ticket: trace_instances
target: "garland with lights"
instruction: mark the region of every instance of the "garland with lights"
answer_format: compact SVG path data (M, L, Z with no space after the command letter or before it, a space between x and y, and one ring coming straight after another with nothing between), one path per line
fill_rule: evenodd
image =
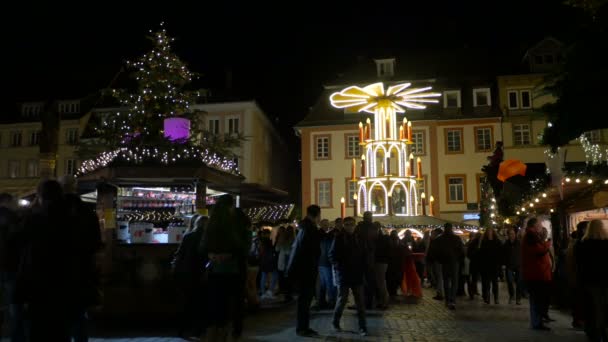
M157 147L134 147L130 148L124 147L111 151L102 153L95 158L84 161L79 167L77 175L81 175L90 172L106 167L123 164L133 164L140 165L161 163L165 165L174 164L198 164L203 165L234 174L239 174L238 168L234 160L211 153L208 150L193 146L187 147L173 147L168 149L164 149Z

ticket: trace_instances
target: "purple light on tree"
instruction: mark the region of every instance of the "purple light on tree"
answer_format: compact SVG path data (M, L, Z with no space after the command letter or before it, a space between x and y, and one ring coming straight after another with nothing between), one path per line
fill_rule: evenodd
M190 137L190 120L184 118L176 117L164 119L164 136L171 141L186 140Z

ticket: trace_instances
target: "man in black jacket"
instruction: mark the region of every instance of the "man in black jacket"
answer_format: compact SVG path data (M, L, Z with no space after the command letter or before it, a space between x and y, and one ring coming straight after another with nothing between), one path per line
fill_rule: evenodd
M296 332L298 336L313 336L318 335L316 331L310 329L310 307L313 296L314 295L320 254L320 234L318 228L321 216L321 208L316 205L312 205L307 208L307 216L300 222L298 234L294 242L287 269L288 277L292 279L294 283L299 285L299 294L297 302L297 325Z
M349 290L352 290L357 311L360 331L361 336L366 336L367 334L363 288L365 273L364 274L365 267L368 262L366 252L365 243L360 236L354 234L355 224L354 218L349 217L344 220L344 231L337 234L330 250L329 257L333 266L334 278L338 288L338 297L334 312L333 321L333 325L336 330L340 332L340 321L348 298Z
M444 232L431 243L429 250L429 259L441 264L446 304L450 310L455 310L455 299L458 286L458 276L460 263L464 256L464 246L462 240L454 234L452 225L449 223L444 224Z

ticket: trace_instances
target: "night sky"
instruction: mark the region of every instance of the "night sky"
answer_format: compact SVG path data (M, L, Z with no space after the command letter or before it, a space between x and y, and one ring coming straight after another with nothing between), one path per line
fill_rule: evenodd
M71 6L47 7L27 5L10 12L11 21L1 23L10 47L5 52L9 59L3 80L8 87L8 103L24 100L81 96L107 86L121 67L125 59L137 57L150 46L145 37L149 29L157 29L159 21L164 21L169 34L176 38L174 48L191 69L202 74L202 82L216 89L223 89L226 69L233 73L233 95L243 99L255 98L275 122L277 118L281 131L288 139L293 135L291 127L305 115L308 107L314 104L323 84L331 81L337 73L344 72L360 56L372 57L389 54L401 54L422 49L487 49L493 59L519 62L525 49L549 34L566 40L572 23L569 10L557 0L514 1L459 1L441 2L429 1L369 2L365 7L350 1L351 8L343 9L336 5L284 1L279 6L261 5L262 1L248 1L246 6L238 2L226 2L220 7L213 7L208 0L191 5L163 2L167 8L147 2L147 8L127 8L102 2L90 2L94 7Z

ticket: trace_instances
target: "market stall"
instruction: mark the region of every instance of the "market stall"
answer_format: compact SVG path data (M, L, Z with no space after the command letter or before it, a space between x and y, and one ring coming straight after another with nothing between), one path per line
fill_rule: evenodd
M194 166L176 165L168 167L160 165L124 165L105 167L80 175L78 181L80 191L88 201L95 199L105 244L102 259L103 306L98 314L116 316L136 314L145 316L158 314L169 315L176 313L176 290L171 273L171 261L193 214L206 214L218 196L227 193L233 194L239 202L239 186L244 178L237 173L226 172L201 165Z

